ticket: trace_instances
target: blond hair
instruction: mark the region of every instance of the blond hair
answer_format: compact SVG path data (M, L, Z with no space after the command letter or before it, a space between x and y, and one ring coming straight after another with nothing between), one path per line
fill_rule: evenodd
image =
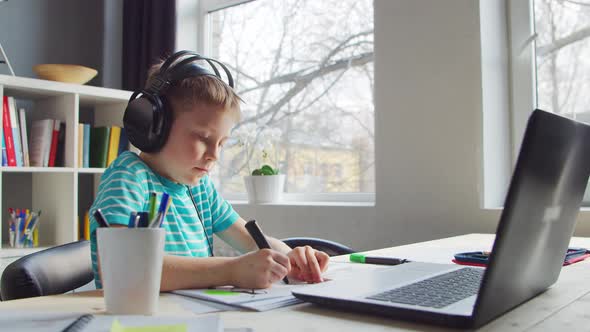
M236 122L240 120L240 102L243 101L231 87L220 79L207 75L200 75L202 76L190 77L176 82L167 89L162 95L170 102L173 113L183 110L190 110L192 105L201 104L224 107L222 109L229 110L236 118ZM159 71L165 60L162 60L151 67L148 72L148 76L146 86L147 89L151 80Z

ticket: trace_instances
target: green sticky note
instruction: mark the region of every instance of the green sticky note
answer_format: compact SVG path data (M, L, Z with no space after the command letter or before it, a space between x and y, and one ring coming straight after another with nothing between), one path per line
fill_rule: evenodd
M226 290L216 289L212 289L208 290L205 290L204 292L205 294L214 295L220 295L224 296L233 295L240 295L240 293Z
M115 318L111 327L111 332L187 332L187 324L169 325L163 325L155 326L151 325L145 326L141 326L125 327L119 323L120 322Z

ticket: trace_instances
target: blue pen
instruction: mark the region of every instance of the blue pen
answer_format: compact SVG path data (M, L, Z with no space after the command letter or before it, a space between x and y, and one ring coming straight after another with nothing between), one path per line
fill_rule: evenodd
M158 210L159 213L161 213L165 212L166 207L168 202L169 196L169 194L165 193L163 193Z
M163 222L164 221L171 203L171 198L169 197L167 197L165 207L163 212L159 214L159 218L158 227L161 227Z
M132 212L130 215L129 221L128 224L128 228L135 228L136 226L135 221L136 223L136 218L137 214L136 212Z
M25 232L26 214L24 213L24 209L23 209L20 214L19 223L19 237L18 241L21 247L23 246L25 237Z
M153 227L160 227L164 217L170 196L165 191L162 195L158 210L158 213L157 213L155 222L148 226Z

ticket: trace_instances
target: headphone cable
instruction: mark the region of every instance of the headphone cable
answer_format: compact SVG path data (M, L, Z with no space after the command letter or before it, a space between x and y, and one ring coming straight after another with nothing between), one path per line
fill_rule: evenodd
M188 191L192 202L194 206L198 216L198 218L202 226L203 232L208 244L209 248L210 257L214 257L212 240L210 242L209 237L205 228L204 222L201 214L198 208L191 189L187 184L186 186Z

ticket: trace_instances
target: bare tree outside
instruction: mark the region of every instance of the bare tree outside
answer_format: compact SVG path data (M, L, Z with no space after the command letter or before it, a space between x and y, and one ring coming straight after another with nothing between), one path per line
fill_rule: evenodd
M535 0L534 5L536 40L536 54L538 107L545 110L561 114L586 122L590 123L590 4L590 0Z
M267 151L282 173L287 175L286 191L291 192L324 192L329 193L374 192L374 120L373 85L373 0L259 0L209 13L212 55L227 64L235 74L236 89L244 101L242 119L235 130L247 128L257 132L279 128L282 135L272 151ZM217 170L218 188L223 192L245 192L241 177L254 167L260 167L255 151L247 151L235 140L230 140L225 148Z

